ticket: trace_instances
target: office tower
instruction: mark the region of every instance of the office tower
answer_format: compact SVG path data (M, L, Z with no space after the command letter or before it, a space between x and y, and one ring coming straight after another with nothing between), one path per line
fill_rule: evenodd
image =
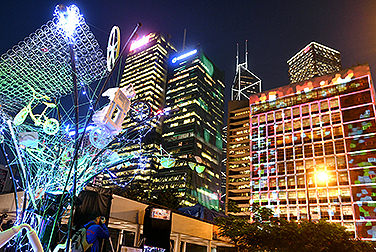
M220 206L220 211L223 212L225 211L226 207L225 203L226 201L226 173L227 153L227 125L222 128L222 149L221 176L220 175L221 181L221 195L219 200Z
M248 69L248 62L247 41L246 44L245 62L240 64L239 61L238 45L237 48L237 56L236 69L237 69L232 88L232 100L228 104L227 133L227 150L226 173L226 204L230 201L234 202L241 210L241 212L236 214L245 216L249 215L250 175L249 177L250 165L249 155L250 151L249 128L249 96L261 92L261 80ZM225 213L228 213L227 208Z
M267 91L250 97L251 121L250 129L252 150L250 154L251 162L251 203L272 208L277 216L292 220L325 218L332 222L340 223L359 237L368 240L376 240L376 201L375 185L376 181L376 134L375 95L368 64L365 64L316 78Z
M340 52L328 47L321 44L314 42L310 43L291 58L287 62L288 65L289 79L290 84L310 79L316 77L322 76L327 74L340 71L342 68L340 54Z
M175 167L161 169L155 178L156 192L168 187L179 188L180 195L184 197L184 204L188 206L198 203L212 209L218 210L218 203L220 192L220 176L222 156L222 133L224 110L224 72L220 71L199 47L193 50L186 51L179 55L172 56L170 62L171 66L166 93L166 106L180 110L164 121L163 132L163 147L177 160Z
M176 51L175 47L170 42L168 36L160 32L155 32L144 36L131 44L128 55L126 59L124 69L119 86L122 87L132 84L135 90L136 95L131 101L141 100L146 101L151 107L152 113L155 114L159 109L163 108L165 97L165 90L167 77L168 59L170 53ZM128 156L143 152L149 152L149 157L142 160L135 158L128 162L120 169L113 170L117 177L110 180L105 181L104 185L110 185L117 184L124 185L131 181L145 181L150 183L152 174L156 172L158 165L157 158L153 157L153 153L158 152L161 141L161 123L152 120L153 131L144 138L140 148L140 142L117 151L119 155L124 155ZM136 124L129 116L124 119L123 128L133 128Z
M249 205L250 191L250 162L249 158L250 152L249 127L249 102L245 100L237 100L235 101L229 101L228 106L228 116L227 125L228 129L227 140L227 152L226 175L226 204L230 201L235 202L242 212L237 214L246 216L249 215L249 211L250 203ZM227 207L225 212L228 213Z

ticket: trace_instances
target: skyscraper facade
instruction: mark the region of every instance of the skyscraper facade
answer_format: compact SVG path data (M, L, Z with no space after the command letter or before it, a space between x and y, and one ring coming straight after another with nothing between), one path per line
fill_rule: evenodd
M203 52L200 47L171 57L171 65L166 94L166 107L170 107L174 110L179 109L172 116L164 121L163 132L163 148L176 159L177 164L172 168L161 168L155 178L156 192L168 188L178 188L180 193L184 198L184 204L188 206L199 203L209 208L218 210L219 206L218 202L221 190L220 183L220 176L222 156L222 133L224 110L224 75Z
M257 204L272 208L277 216L286 218L290 220L326 218L330 221L342 224L349 230L354 231L357 237L370 240L376 240L376 169L376 137L375 94L368 64L347 69L342 71L264 92L250 97L251 126L250 124L251 148L250 198L251 204Z
M338 51L323 45L316 42L312 42L304 48L287 61L288 67L289 78L290 84L306 80L324 75L331 73L340 71L342 68L340 54Z
M249 201L250 197L250 149L249 126L249 102L245 100L237 100L228 102L228 116L227 125L228 129L227 136L227 151L226 174L226 204L230 201L234 202L239 207L241 211L238 215L249 216L249 209L250 205ZM227 207L225 212L228 213Z
M248 61L247 42L245 43L246 48L245 61L239 64L239 55L237 46L237 59L236 72L232 88L232 99L228 104L227 131L226 176L226 204L230 201L234 202L242 211L236 215L249 216L250 176L249 177L250 163L249 155L250 151L249 128L249 97L254 94L261 92L261 80L253 73L248 68ZM225 213L228 213L227 208Z
M159 110L163 108L165 99L165 92L168 68L168 59L171 52L176 52L175 46L169 41L169 37L161 32L155 32L144 36L131 44L125 63L124 69L119 86L122 87L132 84L136 94L132 101L140 100L149 103L153 115ZM153 174L157 171L159 163L153 153L158 153L161 142L161 137L162 127L160 122L155 120L151 122L153 129L144 139L142 143L135 143L119 150L117 154L129 156L142 152L148 152L150 155L142 160L138 158L133 159L128 162L120 169L114 169L113 172L116 173L116 178L109 179L104 182L104 185L123 184L133 181L142 181L150 183ZM132 121L131 117L126 117L123 124L123 128L130 128L135 126L138 122Z

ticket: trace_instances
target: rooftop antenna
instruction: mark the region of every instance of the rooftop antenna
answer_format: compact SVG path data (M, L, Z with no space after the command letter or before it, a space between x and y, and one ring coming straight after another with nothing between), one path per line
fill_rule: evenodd
M186 37L186 29L184 29L183 42L182 51L184 51L186 47L185 45Z
M245 43L245 68L248 69L248 48L247 43L248 45L248 40L246 40Z
M232 87L231 94L231 100L248 100L251 95L256 93L261 92L261 79L259 78L253 73L248 69L248 39L245 42L245 58L243 63L239 63L239 43L236 44L237 48L236 57L236 72Z
M239 62L239 45L237 42L236 46L237 44L237 48L236 61L236 68L238 68Z

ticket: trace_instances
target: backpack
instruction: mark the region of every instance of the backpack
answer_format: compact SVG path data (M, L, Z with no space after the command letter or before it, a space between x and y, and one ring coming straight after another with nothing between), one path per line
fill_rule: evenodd
M89 244L87 241L86 234L87 229L91 226L96 224L95 223L91 223L87 225L82 227L72 236L71 247L71 252L84 252L90 248L93 244Z

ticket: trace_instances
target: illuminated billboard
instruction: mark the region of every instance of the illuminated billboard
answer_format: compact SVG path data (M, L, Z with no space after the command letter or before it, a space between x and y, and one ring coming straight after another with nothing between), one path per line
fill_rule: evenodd
M150 215L151 213L151 216L149 217L156 219L166 220L170 220L171 212L171 210L161 209L157 208L153 208L152 207Z
M173 58L172 58L171 62L174 63L175 63L181 60L193 55L197 53L198 51L199 50L196 49L192 50L179 56L177 56Z
M145 35L147 36L143 36L142 38L135 41L131 43L129 51L133 51L147 44L148 42L149 44L150 39L150 35Z

